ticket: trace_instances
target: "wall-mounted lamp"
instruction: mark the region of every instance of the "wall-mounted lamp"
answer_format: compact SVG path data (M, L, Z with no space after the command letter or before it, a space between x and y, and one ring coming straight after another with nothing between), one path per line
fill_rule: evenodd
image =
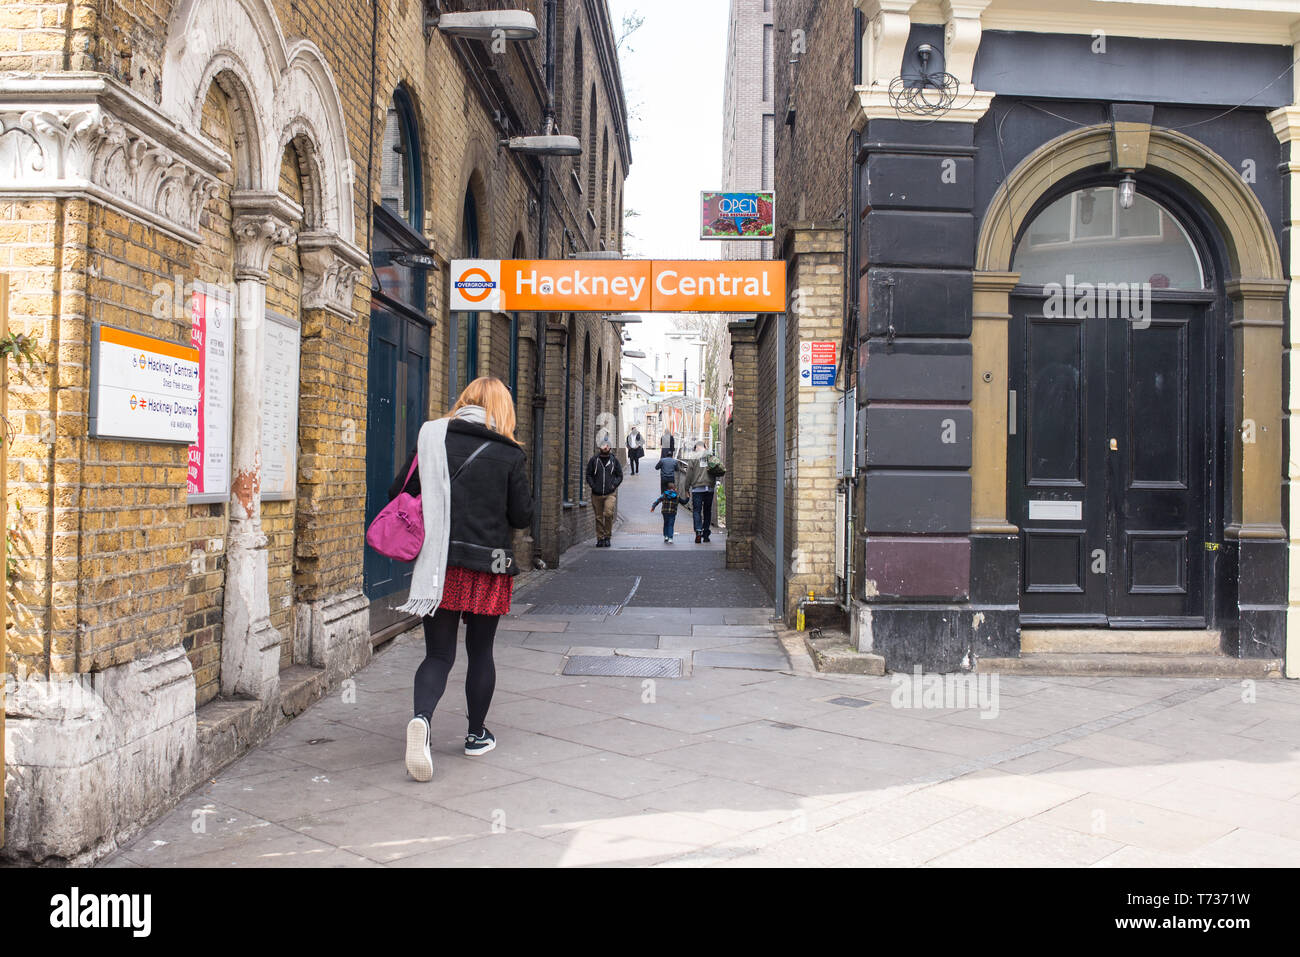
M434 256L422 253L403 253L392 254L388 259L391 263L410 268L436 268L437 264Z
M1132 171L1125 171L1125 175L1121 180L1118 186L1119 197L1119 201L1121 208L1128 209L1133 207L1135 201L1136 191L1136 182L1132 175Z
M580 142L575 135L546 135L518 136L500 140L500 145L513 151L529 155L552 156L568 156L581 155L582 149Z
M530 40L536 38L540 32L531 13L519 10L499 10L493 11L444 13L440 15L427 15L425 19L426 30L436 27L439 31L450 35L482 40L488 40L502 38L508 40Z

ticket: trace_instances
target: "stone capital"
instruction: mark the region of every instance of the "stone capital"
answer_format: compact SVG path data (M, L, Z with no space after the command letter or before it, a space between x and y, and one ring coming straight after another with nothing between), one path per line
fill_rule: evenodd
M1267 114L1275 134L1281 143L1285 144L1300 141L1300 106L1289 106L1279 108Z
M357 284L361 279L368 260L365 253L333 232L317 230L297 234L297 243L303 274L302 305L304 309L324 309L350 321L355 317L354 298Z
M0 184L0 197L33 198L56 196L84 196L155 227L191 245L200 242L199 219L203 207L219 191L218 175L229 168L228 158L181 131L125 87L104 77L59 79L43 76L0 77L0 168L7 172Z
M232 197L233 225L232 231L235 241L235 281L247 279L266 280L271 258L276 247L292 243L296 236L296 224L302 221L303 208L278 193L249 190L235 190Z

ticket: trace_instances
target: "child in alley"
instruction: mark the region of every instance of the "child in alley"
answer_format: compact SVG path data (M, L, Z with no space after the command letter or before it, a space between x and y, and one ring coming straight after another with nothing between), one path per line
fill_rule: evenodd
M672 544L675 521L680 500L674 482L668 482L664 491L651 506L652 513L661 502L663 506L662 510L664 538L665 543Z

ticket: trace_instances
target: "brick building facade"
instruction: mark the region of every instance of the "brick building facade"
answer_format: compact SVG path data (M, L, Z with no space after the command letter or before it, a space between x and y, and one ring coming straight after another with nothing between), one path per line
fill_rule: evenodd
M555 562L568 543L593 533L589 509L563 501L598 428L617 418L619 335L600 315L458 317L447 312L448 262L473 249L486 258L557 258L621 246L623 182L630 160L625 109L607 6L593 0L529 0L542 36L499 46L438 31L437 14L496 4L182 0L152 4L28 2L9 8L0 22L0 165L14 174L0 182L0 267L11 279L11 329L33 335L42 362L10 370L8 490L19 572L10 590L5 737L6 855L67 861L101 852L369 660L373 639L402 626L389 615L396 593L377 586L363 528L421 420L442 413L469 377L494 374L516 388L520 441L539 465L539 524L520 538L520 560ZM97 324L188 346L196 301L230 325L229 482L204 494L187 493L187 445L92 436L91 351ZM544 130L553 53L553 131L580 135L582 156L541 160L500 148L502 137ZM286 422L287 397L296 394L297 418Z
M1114 652L1118 670L1144 668L1143 649L1179 654L1191 633L1213 641L1220 654L1177 663L1186 674L1300 674L1300 593L1284 571L1297 554L1295 464L1285 466L1297 400L1292 327L1297 308L1294 164L1299 88L1293 66L1300 34L1294 3L1266 0L1231 11L1179 4L1178 16L1150 17L1138 5L1059 0L1049 14L1009 0L934 3L927 0L790 0L776 4L776 45L792 63L776 73L778 241L790 278L785 340L733 325L737 420L758 437L757 460L742 469L757 485L751 543L737 541L734 559L781 583L788 600L815 581L832 594L859 650L881 653L890 669L1050 668L1053 648ZM822 407L834 392L797 385L796 344L823 335L839 343L839 390L855 389L856 451L849 475L826 490L841 498L840 554L809 563L809 549L827 547L798 505L821 494L801 480L807 463L834 455L842 440ZM1134 291L1134 315L1092 312L1095 297L1120 286ZM786 505L773 520L767 491L780 468ZM1089 306L1056 308L1077 278ZM785 432L767 456L783 397Z

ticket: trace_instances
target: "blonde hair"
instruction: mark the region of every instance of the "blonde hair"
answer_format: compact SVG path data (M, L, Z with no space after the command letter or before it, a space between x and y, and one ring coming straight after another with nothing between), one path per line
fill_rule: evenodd
M513 397L503 382L495 377L485 376L473 379L462 392L454 405L444 418L451 418L464 406L480 406L486 410L488 426L517 444L514 433L516 417Z

